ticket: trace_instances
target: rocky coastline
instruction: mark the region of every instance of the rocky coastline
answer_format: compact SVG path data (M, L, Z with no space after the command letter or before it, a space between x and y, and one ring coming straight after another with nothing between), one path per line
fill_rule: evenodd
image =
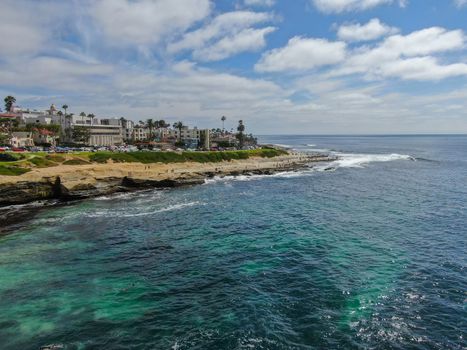
M318 162L325 162L334 160L324 155L307 155L295 153L272 158L255 158L217 163L173 163L169 164L155 163L151 164L133 163L117 163L109 162L105 164L78 165L62 166L35 170L21 176L0 176L0 220L5 227L22 219L22 214L36 212L43 207L117 193L134 191L155 188L171 188L183 186L202 184L207 179L215 177L247 175L271 175L278 172L298 170Z

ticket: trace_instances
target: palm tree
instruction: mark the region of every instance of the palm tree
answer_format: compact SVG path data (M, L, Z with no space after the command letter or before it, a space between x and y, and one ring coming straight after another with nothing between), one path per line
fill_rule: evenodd
M87 117L90 121L91 128L93 125L93 120L95 117L95 115L93 114L88 114Z
M243 120L239 120L239 124L237 128L238 134L237 133L237 138L239 141L239 145L240 149L243 149L244 143L244 136L245 126L243 122Z
M91 128L93 125L93 120L95 116L96 115L92 114L93 113L87 115L87 118L90 119L91 124L90 122ZM91 144L91 129L89 129L89 138L88 143Z
M155 126L154 120L152 119L147 119L146 124L146 126L149 130L149 137L151 141L153 138L153 130Z
M84 119L86 116L85 112L82 112L78 115L80 115L82 122L83 126L84 124Z
M14 104L15 102L16 104L16 98L14 96L8 95L10 96L5 97L4 101L5 103L5 108L7 113L10 112Z
M182 122L180 121L173 124L173 126L174 128L179 130L179 142L181 142L181 132L184 126Z
M61 107L64 109L65 113L65 118L67 115L67 113L68 105L65 104Z
M225 122L227 118L224 116L223 115L221 119L222 123L222 131L225 132Z

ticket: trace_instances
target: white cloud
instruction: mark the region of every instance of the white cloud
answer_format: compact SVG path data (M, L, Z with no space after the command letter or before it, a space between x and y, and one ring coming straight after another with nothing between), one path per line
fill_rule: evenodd
M263 54L261 60L256 64L255 69L261 72L277 72L302 71L311 69L322 66L335 64L344 60L346 52L346 44L342 42L331 42L324 39L293 37L285 47L272 50Z
M466 4L467 6L467 0L454 0L454 1L456 5L456 6L461 7L465 6Z
M429 80L440 80L451 77L460 76L467 76L467 64L459 63L444 65L440 65L436 59L432 57L415 57L417 58L401 59L382 64L380 73L387 77L400 77L406 80L416 80L420 81Z
M183 32L189 28L195 23L205 18L209 15L211 8L211 4L209 0L134 0L100 0L93 3L93 7L91 11L94 18L106 36L115 45L148 45L155 44L161 41L165 36L172 35L177 32Z
M424 80L437 80L448 77L464 74L463 64L450 64L446 66L441 65L438 60L430 56L465 48L466 37L461 30L449 31L443 28L433 27L411 33L407 35L392 35L375 47L365 47L356 49L347 59L343 65L331 73L335 75L361 73L370 78L375 78L388 76L399 77L403 79ZM408 66L415 71L410 73ZM416 67L417 62L420 66Z
M0 81L6 85L20 87L29 87L55 89L69 91L75 91L86 90L87 92L94 91L97 87L95 83L106 79L114 72L112 65L97 63L87 63L52 57L43 56L35 58L20 60L17 61L7 69L0 65Z
M376 18L371 20L367 23L363 25L361 24L348 24L340 26L337 33L339 39L350 42L367 41L374 40L379 38L390 34L394 34L398 32L398 28L391 27L381 22L379 19Z
M404 7L406 6L406 0L401 0L397 1L393 0L311 0L315 7L319 10L325 13L339 13L349 11L361 11L365 10L382 5L386 4L390 4L394 2L398 2L399 6Z
M26 2L22 0L3 0L0 12L0 37L3 38L0 50L0 57L7 58L14 56L33 55L40 51L44 48L51 38L54 25L61 22L61 18L57 18L51 14L48 7L51 4L47 1L32 3ZM57 11L62 12L63 6L57 3Z
M274 5L275 4L275 0L244 0L245 5L248 6L263 6L270 7Z
M197 49L193 53L193 57L201 61L215 61L224 59L240 52L255 51L262 49L266 44L265 36L270 33L271 33L277 29L273 27L265 27L267 28L257 29L248 28L232 36L228 36L223 38L212 45Z
M401 35L390 36L382 45L384 49L398 53L402 55L409 56L421 55L454 50L463 48L466 38L462 30L455 30L449 31L443 28L437 27L433 27L417 31L405 36Z
M273 20L273 15L269 13L246 11L236 11L222 14L216 17L209 23L205 26L192 32L186 33L180 41L168 45L168 52L175 53L185 50L193 50L193 57L198 60L207 61L219 60L244 51L255 51L265 47L265 36L276 29L271 27L256 29L252 28L252 26Z

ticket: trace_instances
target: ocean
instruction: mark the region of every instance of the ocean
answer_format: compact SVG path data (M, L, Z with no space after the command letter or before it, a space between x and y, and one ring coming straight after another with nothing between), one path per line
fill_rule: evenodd
M324 152L341 157L338 161L295 172L265 176L214 178L203 185L167 190L153 190L86 200L42 211L20 229L0 237L0 349L36 349L53 343L66 349L467 349L467 136L262 136L260 142L285 145L304 152Z

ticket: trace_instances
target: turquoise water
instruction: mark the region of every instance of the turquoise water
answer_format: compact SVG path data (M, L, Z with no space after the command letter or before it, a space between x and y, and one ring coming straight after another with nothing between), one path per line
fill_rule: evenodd
M0 349L37 349L48 344L60 344L66 349L314 349L333 348L418 349L466 349L467 245L467 136L381 137L262 137L264 142L286 144L304 151L321 150L342 156L340 161L297 173L266 176L214 179L204 185L163 191L150 191L89 200L41 212L23 228L0 238Z

